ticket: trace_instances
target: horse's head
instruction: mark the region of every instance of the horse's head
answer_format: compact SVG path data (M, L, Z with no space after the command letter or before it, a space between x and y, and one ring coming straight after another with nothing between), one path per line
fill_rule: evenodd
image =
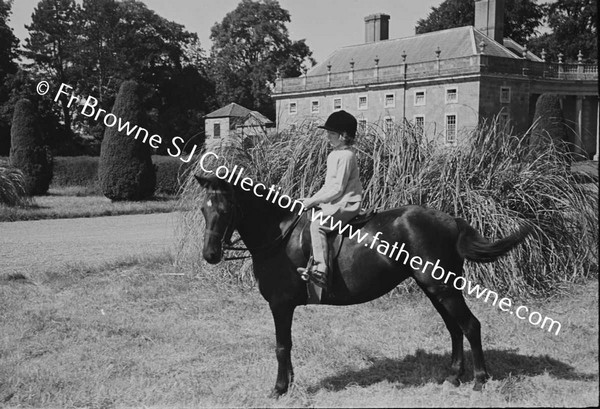
M194 175L199 184L206 189L206 195L201 210L205 219L205 229L203 253L204 259L211 264L215 264L222 260L223 253L223 246L230 243L231 237L238 221L240 216L238 207L236 206L233 187L229 183L214 177L208 178Z

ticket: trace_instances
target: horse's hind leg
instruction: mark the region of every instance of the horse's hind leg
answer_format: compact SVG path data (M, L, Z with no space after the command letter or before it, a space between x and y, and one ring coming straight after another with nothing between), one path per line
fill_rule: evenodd
M293 381L293 370L291 360L292 336L291 331L294 309L293 305L271 303L270 306L275 321L276 337L276 355L278 362L278 372L275 387L271 394L272 397L277 397L287 392L290 385Z
M426 292L426 294L431 301L433 305L441 316L451 336L452 344L452 356L451 365L452 373L445 380L458 387L460 383L460 378L464 372L464 361L463 338L463 333L460 327L452 316L447 311L441 302L440 302L433 296L430 293Z
M459 291L453 290L445 291L433 296L437 298L448 314L459 326L471 345L474 369L475 390L481 390L488 377L484 359L481 341L481 327L479 322L469 309L465 302L463 295Z

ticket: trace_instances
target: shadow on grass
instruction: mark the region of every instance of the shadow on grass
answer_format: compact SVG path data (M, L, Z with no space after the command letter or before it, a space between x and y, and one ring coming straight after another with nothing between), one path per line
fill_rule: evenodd
M444 354L428 353L422 350L417 350L415 354L407 356L402 360L366 357L365 360L371 363L370 367L356 370L350 369L342 372L337 375L326 378L308 389L311 394L323 389L337 391L343 390L349 385L367 386L384 381L400 384L404 386L419 386L429 382L436 382L440 385L450 373L450 365L451 357L449 353ZM573 367L548 356L528 356L515 353L516 350L487 350L485 354L488 372L494 380L502 380L516 375L535 376L547 373L559 379L574 380L598 380L598 376L594 374L577 373ZM467 383L473 380L473 372L470 357L470 351L466 351L465 373L460 380Z

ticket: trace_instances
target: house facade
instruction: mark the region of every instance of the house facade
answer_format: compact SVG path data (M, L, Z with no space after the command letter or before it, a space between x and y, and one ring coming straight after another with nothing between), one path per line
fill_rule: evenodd
M503 38L502 27L504 5L502 0L477 0L475 25L428 33L400 39L388 39L389 15L377 14L365 17L365 43L338 49L323 62L313 67L302 78L278 78L274 91L278 128L285 128L309 122L322 122L334 111L344 109L357 117L362 132L374 124L388 130L399 124L412 124L417 131L443 145L461 143L482 120L497 117L500 123L506 122L518 132L526 131L532 123L537 99L542 93L560 94L564 116L571 131L570 140L583 153L590 158L597 154L598 124L598 65L572 64L547 62L508 38Z

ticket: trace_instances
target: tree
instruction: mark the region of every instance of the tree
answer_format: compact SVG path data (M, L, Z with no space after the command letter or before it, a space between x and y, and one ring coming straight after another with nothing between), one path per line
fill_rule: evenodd
M126 128L122 128L124 132L119 132L118 127L114 126L106 128L102 144L98 172L102 191L105 196L114 201L123 200L141 200L149 198L153 195L156 183L156 174L151 159L151 150L147 142L142 141L144 133L140 133L139 139L136 138L137 134L126 135ZM111 112L124 123L128 121L131 126L146 127L147 118L142 108L141 103L143 93L142 88L134 81L126 81L121 86L113 108Z
M547 54L547 60L557 61L559 52L563 54L563 60L567 62L576 62L580 50L586 62L598 61L597 26L598 17L596 0L558 0L544 6L545 19L552 32L531 40L530 49L539 54L543 48Z
M77 51L77 39L73 34L76 23L77 7L74 0L40 0L32 15L32 24L25 26L29 31L29 36L26 40L24 55L34 61L37 68L44 73L51 76L52 82L56 84L64 83L71 84L73 79L74 63L74 55ZM63 95L60 100L65 128L70 132L71 124L70 110L68 106L68 97Z
M17 52L19 41L13 32L12 28L8 26L8 21L11 14L12 0L0 0L0 84L2 84L8 74L16 73L17 67L15 60L18 56Z
M536 28L540 25L543 14L543 10L541 6L536 4L535 0L505 0L504 27L504 36L509 37L518 43L523 44L527 42L527 39L536 33ZM474 0L446 0L438 7L432 7L432 10L426 18L418 20L416 27L416 34L419 34L446 29L470 25L474 25L475 11Z
M290 40L286 25L290 20L289 12L283 9L276 0L264 0L260 1L242 0L235 10L228 13L221 22L214 25L211 30L211 38L213 45L211 51L211 72L216 85L217 101L222 105L234 102L255 110L274 118L275 110L271 96L270 86L274 85L277 69L284 76L298 76L301 72L301 66L304 62L315 63L310 50L304 40L294 41Z
M38 115L32 102L26 99L20 99L17 104L14 111L14 115L11 128L11 145L9 161L12 166L19 169L23 172L25 179L25 188L28 195L37 195L46 193L52 178L52 160L46 147L42 145L41 131L38 121Z
M17 72L17 67L15 60L17 57L17 50L19 42L12 30L8 25L8 21L11 13L12 0L0 0L0 106L6 102L9 98L10 88L6 85L7 77ZM0 156L8 154L10 146L10 125L8 120L4 120L0 116Z

